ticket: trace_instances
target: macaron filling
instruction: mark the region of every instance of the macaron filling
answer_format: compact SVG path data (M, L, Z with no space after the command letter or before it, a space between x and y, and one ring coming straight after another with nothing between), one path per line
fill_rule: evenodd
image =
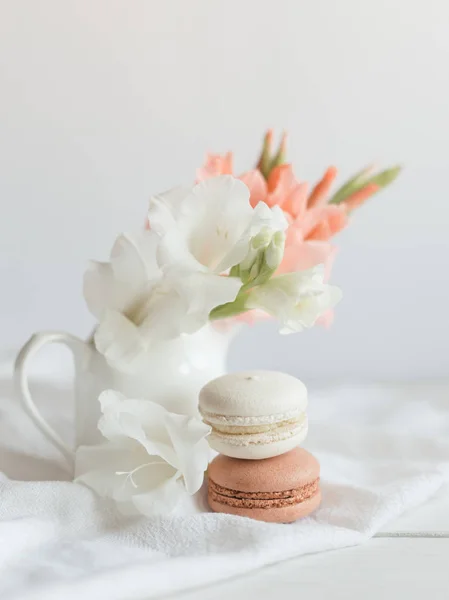
M205 423L211 426L214 431L227 434L240 435L271 432L278 428L281 428L290 425L299 425L305 418L293 418L277 423L270 424L248 425L244 426L215 424L208 423L205 419Z
M204 421L213 427L217 425L244 427L251 426L270 425L272 424L299 418L305 414L305 411L298 408L281 413L277 413L269 415L245 416L233 415L226 415L207 411L200 406L200 411Z
M219 485L209 478L209 496L211 500L229 506L244 508L266 509L275 508L280 508L301 503L313 497L319 490L319 477L298 488L284 491L264 492L244 492L224 487Z
M211 438L216 438L231 445L240 446L268 444L277 441L285 440L298 435L305 430L307 430L308 423L306 414L302 413L300 417L293 418L269 425L233 426L228 426L212 424L205 419L203 420L212 427Z

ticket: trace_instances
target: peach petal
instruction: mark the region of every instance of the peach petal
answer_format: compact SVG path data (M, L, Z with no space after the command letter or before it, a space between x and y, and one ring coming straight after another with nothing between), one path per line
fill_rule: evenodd
M286 241L285 243L286 247L303 243L304 242L304 238L303 234L302 229L298 227L293 223L288 228L286 232Z
M222 174L232 174L233 172L233 155L230 151L224 156L223 165L224 173Z
M233 156L231 152L229 152L224 155L209 153L207 154L205 163L201 168L197 169L196 176L196 181L199 182L212 177L225 174L233 174Z
M359 207L370 197L381 188L376 184L368 184L363 188L357 191L352 194L342 203L348 212L349 212Z
M337 175L337 170L335 166L330 166L326 171L321 179L315 186L312 191L308 201L308 208L313 208L321 205L325 203L331 186L333 182Z
M331 236L329 225L327 221L323 221L318 223L307 236L308 241L309 240L324 241L328 240Z
M267 185L265 180L262 174L259 170L255 169L245 173L238 177L249 189L250 193L250 204L254 207L261 201L265 201L267 194Z
M218 331L222 333L228 333L237 326L245 324L252 326L257 322L272 319L272 317L266 313L258 309L254 309L233 317L212 321L212 326Z
M290 245L286 247L282 261L277 272L279 274L305 270L322 263L326 266L328 260L332 259L333 247L330 243L314 241L306 241L295 245Z
M324 263L325 268L324 277L324 283L327 283L330 279L331 273L335 260L336 256L338 253L338 247L332 246L331 245L331 250L325 262Z
M333 323L335 314L333 309L330 309L327 311L317 319L317 324L318 324L325 327L325 328L329 328Z
M271 193L275 191L279 191L286 192L297 182L294 174L293 169L291 164L282 164L272 169L272 170L268 179L268 191Z
M284 203L286 202L291 191L299 184L293 172L291 165L287 164L285 165L281 165L273 169L268 182L268 194L266 202L270 206L278 205L283 208Z
M320 215L321 211L319 208L314 210L306 210L295 219L293 225L294 227L302 232L303 239L306 239L309 233L318 223L321 219Z
M303 225L305 233L306 240L316 240L325 241L340 231L347 225L348 221L346 210L344 207L331 205L328 205L321 208L312 209L307 212L307 222Z
M293 190L289 194L287 199L282 205L283 210L290 215L295 219L300 218L305 212L307 208L308 183L304 182L298 184L294 186Z

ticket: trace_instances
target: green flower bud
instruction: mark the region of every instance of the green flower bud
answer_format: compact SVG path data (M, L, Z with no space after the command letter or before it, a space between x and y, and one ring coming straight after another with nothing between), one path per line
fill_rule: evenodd
M285 241L285 234L281 231L274 231L267 227L265 227L255 236L251 240L247 256L239 265L238 270L241 280L245 286L250 287L257 285L269 279L278 267L283 257Z
M371 184L378 186L378 191L389 185L396 179L401 171L401 166L395 166L373 175L373 167L368 167L359 172L340 187L335 193L329 201L329 204L340 204L353 194Z
M268 267L272 269L276 270L282 260L284 252L285 242L285 236L284 232L280 231L276 231L271 240L265 252L265 261Z

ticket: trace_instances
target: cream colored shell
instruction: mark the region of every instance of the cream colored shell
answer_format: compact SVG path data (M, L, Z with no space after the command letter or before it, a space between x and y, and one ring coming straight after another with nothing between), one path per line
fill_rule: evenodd
M296 416L304 412L307 406L307 390L304 384L296 378L285 373L270 371L248 371L237 373L231 373L215 379L202 388L199 398L199 406L202 413L224 417L227 422L233 421L237 424L250 425L254 419L244 419L244 417L265 417L265 419L256 418L256 422L275 422ZM243 419L229 419L229 417L238 417Z

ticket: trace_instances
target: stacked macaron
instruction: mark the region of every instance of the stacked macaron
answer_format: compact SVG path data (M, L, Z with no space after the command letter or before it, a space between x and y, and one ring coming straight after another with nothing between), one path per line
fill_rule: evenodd
M299 446L307 436L307 389L301 381L287 374L267 371L251 371L225 375L208 383L200 392L199 405L203 420L213 428L208 439L210 446L221 454L212 461L208 471L208 494L209 504L213 511L240 515L271 522L290 522L311 513L319 504L321 496L319 486L319 465L315 458Z

